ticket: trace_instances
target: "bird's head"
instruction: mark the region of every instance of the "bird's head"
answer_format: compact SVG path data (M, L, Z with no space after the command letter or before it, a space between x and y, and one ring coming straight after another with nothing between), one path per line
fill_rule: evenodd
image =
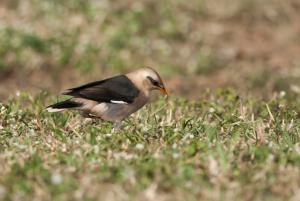
M168 95L168 93L161 78L157 72L153 69L148 67L146 67L133 72L134 78L140 86L142 88L147 91L158 90L164 94Z

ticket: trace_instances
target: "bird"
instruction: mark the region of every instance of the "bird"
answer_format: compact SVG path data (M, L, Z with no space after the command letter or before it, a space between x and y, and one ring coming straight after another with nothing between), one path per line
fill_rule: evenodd
M67 110L76 110L80 111L81 115L86 118L97 118L105 121L109 121L113 123L113 133L122 126L122 121L140 109L150 101L151 91L158 90L168 97L168 92L161 77L160 76L157 71L149 67L144 67L125 74L117 75L106 79L92 82L76 87L68 89L62 92L62 95L72 96L69 99L50 105L46 108L48 112L59 112Z

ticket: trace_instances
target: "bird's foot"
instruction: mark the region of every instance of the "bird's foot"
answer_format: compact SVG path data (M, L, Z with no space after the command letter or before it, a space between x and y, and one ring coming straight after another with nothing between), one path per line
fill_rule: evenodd
M122 122L115 122L113 125L112 133L114 133L120 130L121 126L122 126Z

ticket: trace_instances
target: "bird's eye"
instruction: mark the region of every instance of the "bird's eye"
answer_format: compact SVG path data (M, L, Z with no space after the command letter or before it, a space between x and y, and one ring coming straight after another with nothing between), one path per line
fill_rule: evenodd
M155 80L149 76L147 78L149 79L152 84L152 85L157 86L159 86L159 82Z

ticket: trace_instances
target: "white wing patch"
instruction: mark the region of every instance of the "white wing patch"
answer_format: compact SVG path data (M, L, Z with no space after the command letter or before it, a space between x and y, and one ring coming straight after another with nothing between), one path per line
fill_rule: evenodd
M47 111L51 113L56 112L64 111L66 109L59 109L50 107L45 109L47 110Z
M127 104L129 103L122 101L118 101L112 100L109 102L116 104Z

